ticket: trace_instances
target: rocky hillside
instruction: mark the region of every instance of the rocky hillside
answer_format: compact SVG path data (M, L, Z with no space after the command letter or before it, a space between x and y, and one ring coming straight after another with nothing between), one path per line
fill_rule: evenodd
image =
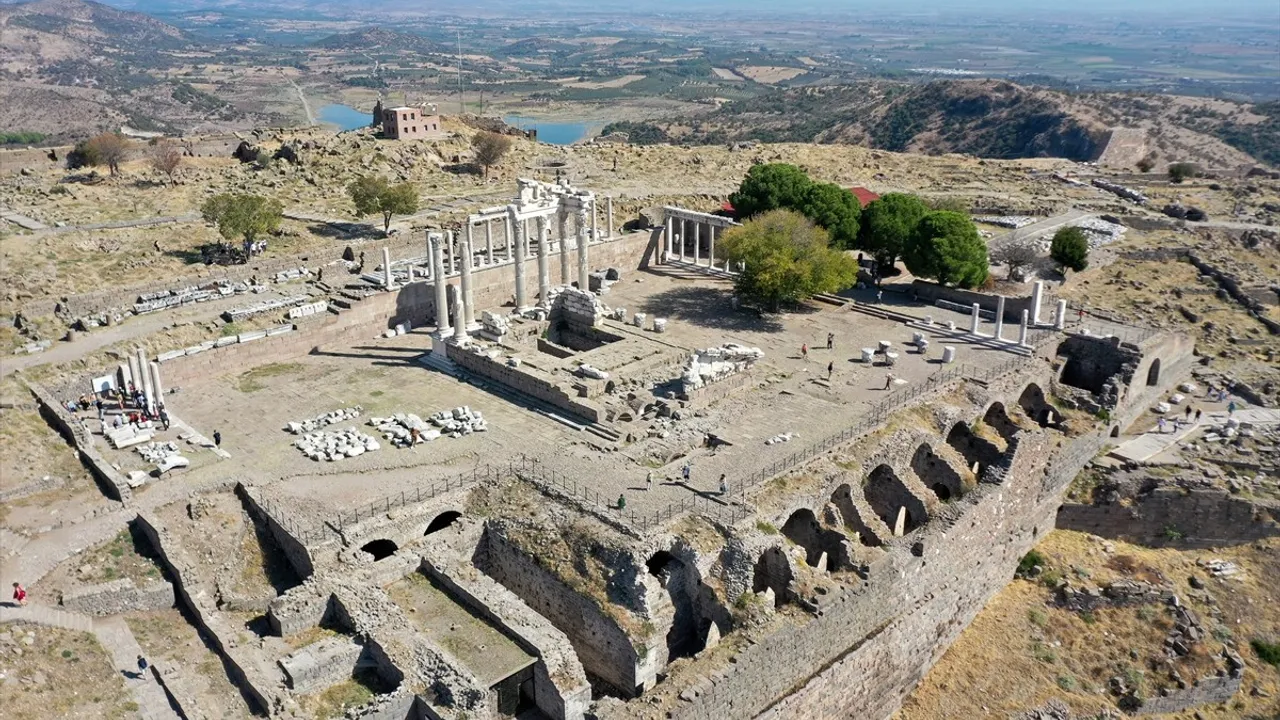
M433 42L419 35L398 32L376 27L369 27L350 32L334 34L312 43L312 47L328 50L367 51L376 49L384 51L410 51L423 53L436 52L440 50Z
M1270 115L1251 106L1200 98L1144 97L1100 93L1076 94L991 80L912 84L884 81L781 89L760 97L729 103L706 115L645 123L626 123L604 129L628 132L636 143L674 141L695 144L714 144L737 141L851 143L887 150L931 154L962 153L988 158L1061 157L1079 161L1095 160L1102 153L1113 127L1131 127L1147 133L1156 165L1189 159L1215 168L1280 161L1280 141L1258 137Z

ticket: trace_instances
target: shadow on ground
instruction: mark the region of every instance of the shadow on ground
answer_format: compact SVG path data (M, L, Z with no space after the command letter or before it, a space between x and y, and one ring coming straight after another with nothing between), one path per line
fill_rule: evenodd
M732 292L727 288L691 286L674 287L646 298L638 309L652 317L665 317L700 326L725 331L752 331L770 333L782 332L783 328L780 315L763 313L747 308L734 309L731 302Z

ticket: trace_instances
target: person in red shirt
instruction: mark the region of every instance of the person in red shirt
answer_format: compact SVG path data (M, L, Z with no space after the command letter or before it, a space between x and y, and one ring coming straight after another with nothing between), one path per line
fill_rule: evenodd
M14 590L13 595L13 599L16 604L21 606L26 604L27 593L20 583L14 581L13 586Z

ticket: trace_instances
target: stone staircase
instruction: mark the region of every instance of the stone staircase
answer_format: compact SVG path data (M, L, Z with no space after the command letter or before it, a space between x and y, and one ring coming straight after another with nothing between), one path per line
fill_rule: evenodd
M61 610L48 606L33 604L20 607L0 606L0 624L13 622L39 625L83 632L94 632L94 619L89 616Z

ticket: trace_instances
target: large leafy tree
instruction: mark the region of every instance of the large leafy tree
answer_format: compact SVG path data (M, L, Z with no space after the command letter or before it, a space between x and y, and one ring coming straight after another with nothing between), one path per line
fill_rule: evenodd
M410 183L391 185L383 178L376 176L362 176L351 183L348 187L348 192L360 215L382 214L384 221L384 232L388 232L392 216L396 214L410 214L417 211L419 202L418 193Z
M799 210L808 218L828 231L833 246L842 249L851 249L855 246L858 236L861 207L857 197L847 190L833 183L812 183L805 192Z
M499 164L505 155L509 152L513 145L513 139L506 135L483 130L472 136L472 147L476 163L483 167L484 177L487 179L491 167Z
M775 311L783 303L797 302L820 292L836 292L848 288L856 281L857 263L841 251L830 248L828 234L799 213L787 210L774 210L749 220L725 233L718 244L729 261L742 264L743 270L735 279L736 290L742 297Z
M130 143L124 136L117 133L103 133L78 143L67 155L67 164L70 169L77 169L83 167L91 167L106 166L112 176L119 175L120 164L127 160L132 148Z
M209 198L201 207L202 216L205 220L216 224L220 234L227 239L241 238L247 247L260 235L275 232L278 228L282 218L283 206L278 200L250 194L235 194L225 193Z
M1087 267L1088 243L1087 237L1081 228L1072 226L1062 228L1056 232L1051 242L1050 252L1051 258L1065 270L1081 271Z
M909 270L916 276L934 278L942 284L954 284L963 288L974 288L985 282L989 274L987 248L973 223L966 215L951 211L933 211L924 216L919 222L903 250L903 258Z
M748 172L737 191L731 194L729 200L740 217L750 217L775 209L801 209L812 182L803 170L793 165L782 163L756 164Z
M921 219L931 211L919 197L902 193L888 193L868 204L862 211L858 246L873 256L882 268L891 268L904 251Z

